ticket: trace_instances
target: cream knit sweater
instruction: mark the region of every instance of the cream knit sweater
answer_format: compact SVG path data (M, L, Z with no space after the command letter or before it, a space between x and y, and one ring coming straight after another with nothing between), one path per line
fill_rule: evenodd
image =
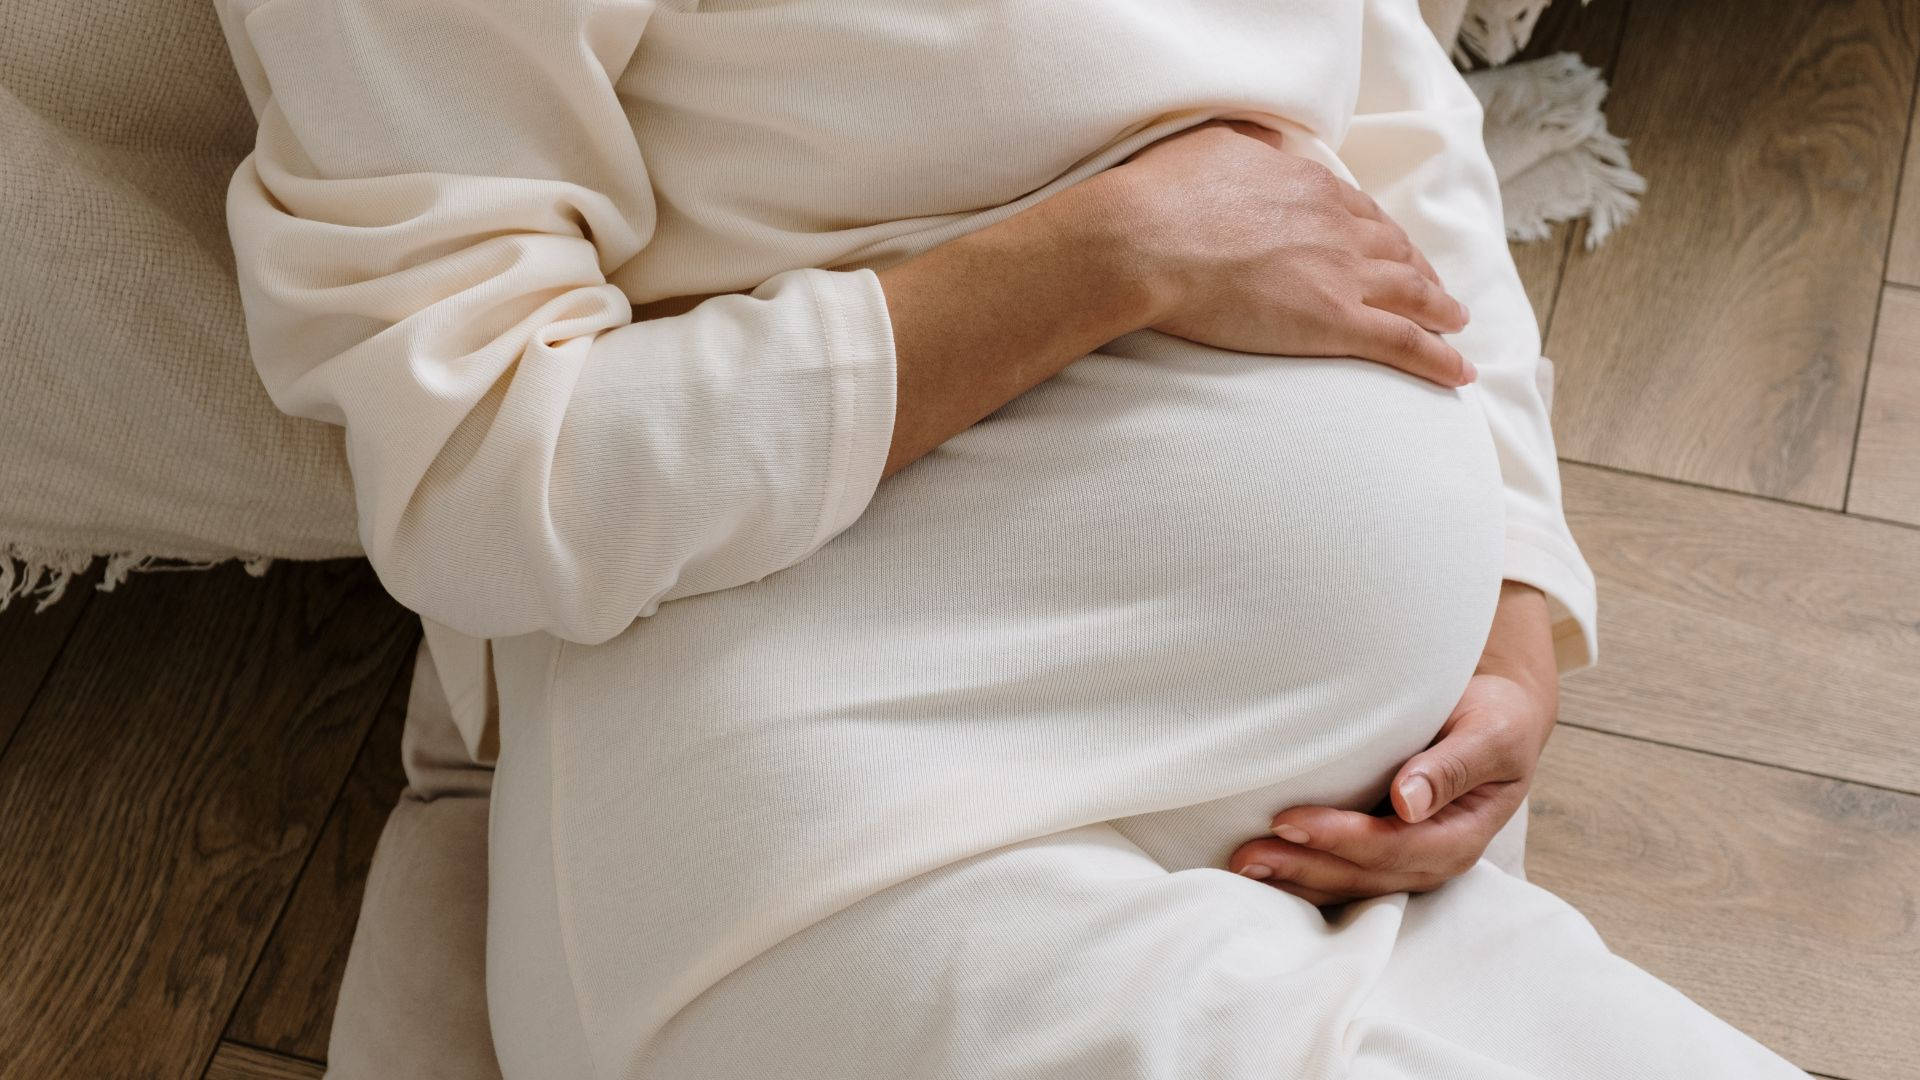
M228 215L255 362L280 409L345 426L365 548L387 587L445 641L546 632L580 643L603 642L667 601L759 580L805 558L859 518L878 482L893 423L895 355L876 269L1001 218L1117 162L1145 143L1211 116L1247 116L1286 132L1291 147L1360 180L1407 228L1475 318L1454 342L1482 373L1473 388L1493 437L1506 490L1505 576L1542 587L1556 603L1565 667L1591 661L1595 646L1593 581L1564 523L1536 324L1504 246L1497 183L1480 142L1480 106L1449 69L1451 110L1396 112L1388 93L1409 66L1394 55L1362 55L1361 4L1339 0L1072 0L1068 2L813 0L219 0L223 25L260 124L257 148L232 178ZM674 317L634 322L632 305L670 296L747 289ZM1357 159L1341 150L1357 123L1386 131ZM1419 26L1415 0L1379 0L1395 19Z

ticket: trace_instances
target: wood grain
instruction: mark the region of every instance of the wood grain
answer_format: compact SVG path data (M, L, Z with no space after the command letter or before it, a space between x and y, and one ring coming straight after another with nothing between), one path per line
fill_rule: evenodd
M1562 471L1569 522L1599 580L1601 664L1564 680L1562 719L1571 723L1919 793L1920 790L1920 530L1570 464Z
M1587 63L1609 74L1618 54L1618 46L1626 14L1626 0L1594 0L1588 4L1558 3L1545 8L1526 47L1512 61L1521 62L1563 52L1576 52ZM1530 243L1509 243L1509 247L1544 336L1550 327L1554 303L1573 234L1579 231L1570 223L1558 223L1548 238Z
M324 1071L322 1067L313 1063L230 1042L222 1042L204 1076L204 1080L321 1080Z
M1847 504L1848 512L1920 525L1920 292L1889 286L1883 294Z
M1529 877L1579 907L1613 948L1800 1066L1852 1080L1907 1080L1913 1076L1914 1019L1920 1012L1920 798L1577 729L1562 729L1551 740L1534 787L1528 858Z
M227 1038L304 1058L325 1060L333 1013L368 871L385 822L406 782L400 750L411 678L396 679L329 815L318 842L255 969L226 1032Z
M0 616L0 753L4 753L14 730L37 695L46 676L95 592L100 571L96 568L70 583L62 599L43 612L36 612L37 598L17 598Z
M1908 0L1838 0L1814 5L1784 0L1695 0L1682 4L1638 4L1630 12L1608 107L1611 128L1628 139L1634 164L1650 181L1640 215L1596 252L1574 251L1567 264L1546 350L1557 362L1556 422L1562 454L1572 459L1838 509L1842 503L1920 41L1920 11Z
M1920 142L1915 138L1920 132L1912 129L1920 126L1920 116L1910 122L1896 215L1885 276L1888 281L1920 287Z
M0 1013L8 1077L189 1077L204 1066L377 708L407 659L418 624L386 596L363 561L281 566L259 581L233 569L151 577L112 597L95 597L0 764Z

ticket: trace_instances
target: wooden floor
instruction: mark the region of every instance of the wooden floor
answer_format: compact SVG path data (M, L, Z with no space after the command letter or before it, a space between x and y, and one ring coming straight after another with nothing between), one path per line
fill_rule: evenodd
M1590 254L1576 228L1516 251L1557 365L1556 413L1570 518L1601 583L1604 666L1568 680L1563 719L1538 778L1530 873L1584 910L1614 947L1813 1072L1846 1080L1920 1077L1920 140L1908 136L1920 50L1920 0L1594 2L1583 10L1562 0L1529 51L1574 48L1613 74L1609 115L1651 184L1640 218ZM415 624L384 596L362 563L282 565L260 581L235 572L147 576L111 595L80 587L44 616L0 615L0 1078L315 1078L362 876L399 780L397 750Z

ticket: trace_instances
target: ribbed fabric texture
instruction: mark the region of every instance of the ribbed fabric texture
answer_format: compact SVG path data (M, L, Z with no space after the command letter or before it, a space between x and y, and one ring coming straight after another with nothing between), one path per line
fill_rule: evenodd
M113 584L148 561L357 556L353 504L337 428L276 411L252 369L222 208L225 181L253 146L254 124L210 5L198 0L74 4L58 0L10 0L0 7L0 232L0 333L8 344L0 369L0 609L11 600L47 605L98 556L108 556L103 584Z
M1352 175L1402 222L1476 317L1457 343L1483 373L1474 390L1499 454L1513 576L1544 588L1578 628L1566 664L1589 663L1595 651L1592 579L1563 523L1533 317L1499 235L1499 193L1480 141L1478 104L1428 36L1395 55L1363 55L1357 8L1345 3L1056 6L586 2L478 6L438 1L224 0L221 18L261 125L258 147L232 178L228 215L256 364L281 409L346 426L365 549L401 601L455 633L488 638L541 630L578 642L604 641L668 600L754 581L799 561L858 515L877 482L892 427L894 354L875 269L1000 218L1116 162L1146 141L1213 115L1245 115L1287 130L1298 150ZM632 323L629 302L742 288L682 316Z

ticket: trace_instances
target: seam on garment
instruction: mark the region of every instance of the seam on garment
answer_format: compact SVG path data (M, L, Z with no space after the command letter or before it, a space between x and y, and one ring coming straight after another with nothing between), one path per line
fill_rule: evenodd
M564 710L558 674L563 656L571 642L555 637L543 682L542 695L547 704L540 719L547 727L546 747L548 762L547 808L550 856L556 920L559 927L563 957L585 1054L595 1077L606 1076L605 1071L596 1057L596 1048L588 1021L589 1008L578 970L578 955L568 878L564 873L560 835L560 814L564 784L558 743L562 736Z
M829 393L828 452L826 487L818 518L803 556L816 550L832 537L827 534L839 517L850 468L851 450L845 446L843 396L847 392L843 383L849 376L839 370L839 342L820 296L813 273L833 273L825 270L805 272L801 275L826 351L826 367L830 381Z
M1525 522L1508 519L1505 530L1510 541L1535 549L1561 563L1574 578L1584 584L1591 580L1591 571L1578 551L1577 546L1571 546L1554 534ZM1582 573L1584 567L1588 572Z

